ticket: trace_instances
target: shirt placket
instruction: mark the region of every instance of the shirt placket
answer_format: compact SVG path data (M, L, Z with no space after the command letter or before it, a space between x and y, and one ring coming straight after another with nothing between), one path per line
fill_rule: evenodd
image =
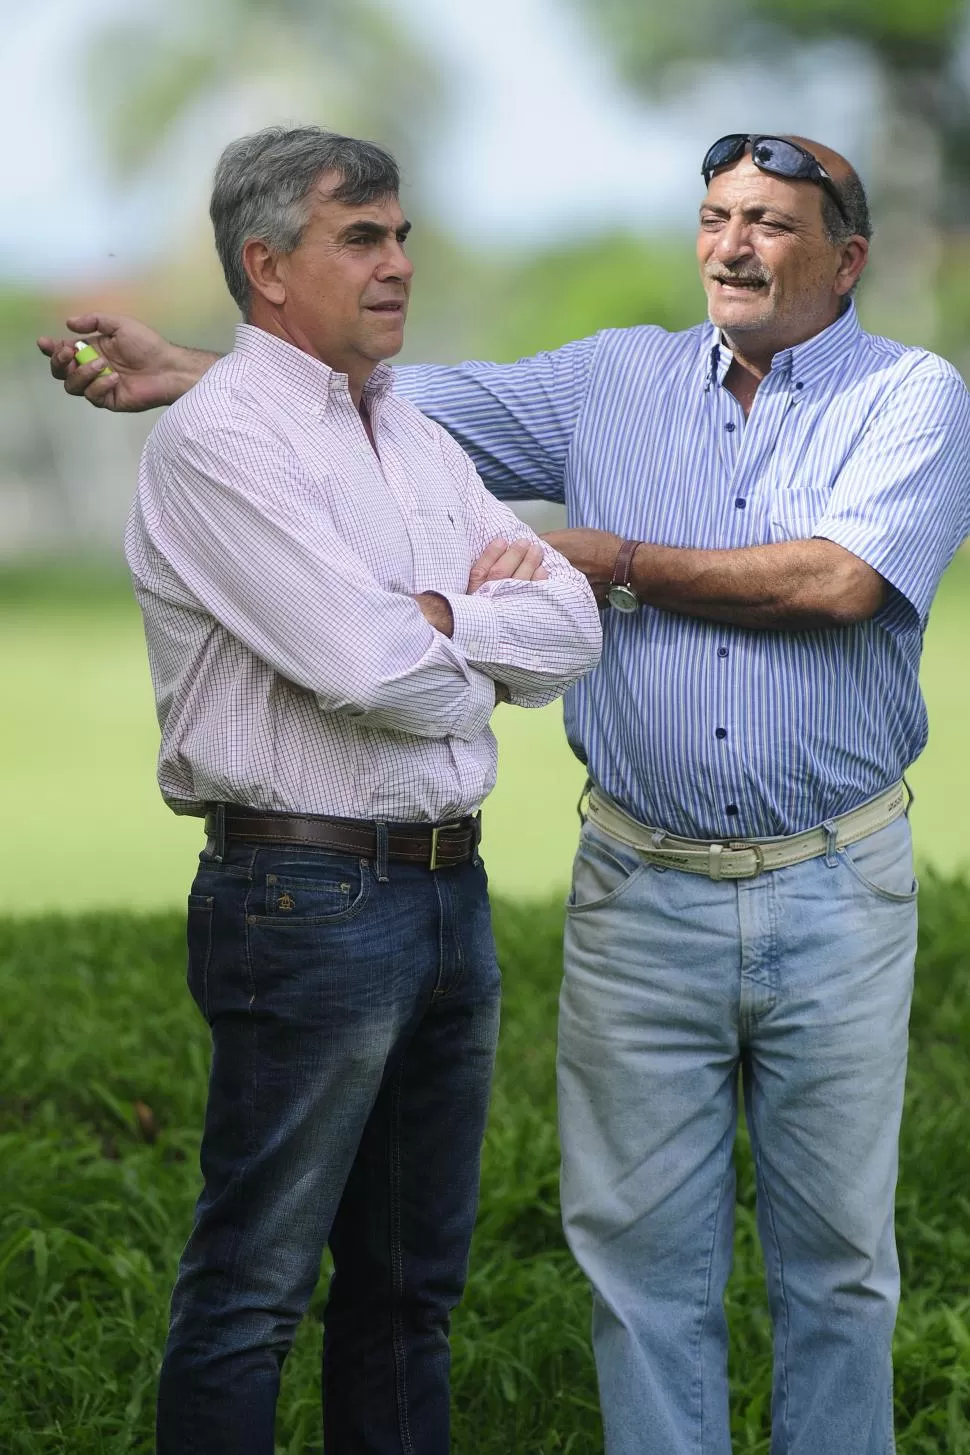
M739 402L721 386L717 403L721 458L731 483L726 507L730 514L726 545L735 549L762 543L761 514L764 505L757 486L775 450L783 420L791 403L788 370L783 368L768 374L761 384L746 422ZM724 838L739 838L751 833L752 810L745 800L743 763L747 749L743 739L744 721L737 684L746 678L744 655L748 648L748 632L728 626L711 633L714 721L710 724L713 801L717 806Z

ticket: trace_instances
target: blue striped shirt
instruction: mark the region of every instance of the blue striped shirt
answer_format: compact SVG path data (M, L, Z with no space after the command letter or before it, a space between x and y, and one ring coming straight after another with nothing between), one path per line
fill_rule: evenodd
M634 615L606 612L602 664L571 690L565 705L568 740L596 783L638 820L690 837L756 837L796 833L855 807L894 783L925 745L928 722L917 679L923 632L938 579L970 527L970 396L953 366L933 354L864 333L853 305L818 336L776 355L747 418L723 382L732 357L710 323L674 335L654 326L607 331L512 365L469 363L453 368L413 366L396 370L397 387L451 432L470 453L489 488L502 497L565 502L569 522L675 547L732 548L818 536L839 543L877 570L892 587L883 609L863 624L825 630L788 631L739 628L645 607Z

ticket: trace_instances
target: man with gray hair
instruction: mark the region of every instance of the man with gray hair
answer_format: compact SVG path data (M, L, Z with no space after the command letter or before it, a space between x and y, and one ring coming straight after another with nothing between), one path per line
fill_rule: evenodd
M217 167L210 211L228 286L244 317L232 351L155 426L144 451L125 547L143 614L162 735L158 782L174 812L205 815L208 838L188 906L189 986L212 1032L213 1054L202 1150L204 1186L176 1285L158 1398L159 1455L272 1455L280 1370L330 1244L335 1268L324 1319L324 1426L328 1455L445 1455L449 1445L448 1324L465 1276L498 1018L499 984L479 843L479 806L494 784L497 748L488 722L498 700L533 707L551 702L598 658L599 618L587 581L486 492L468 459L444 431L394 395L385 359L401 349L412 273L395 163L381 148L312 128L266 131L228 146Z

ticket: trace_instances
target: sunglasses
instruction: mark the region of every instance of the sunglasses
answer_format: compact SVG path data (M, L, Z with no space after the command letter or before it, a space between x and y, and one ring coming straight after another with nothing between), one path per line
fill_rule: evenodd
M752 161L761 170L769 174L792 180L806 180L820 185L831 198L846 225L852 226L831 176L811 153L796 143L773 136L742 134L728 134L715 141L705 154L701 171L708 186L714 172L737 161L750 144Z

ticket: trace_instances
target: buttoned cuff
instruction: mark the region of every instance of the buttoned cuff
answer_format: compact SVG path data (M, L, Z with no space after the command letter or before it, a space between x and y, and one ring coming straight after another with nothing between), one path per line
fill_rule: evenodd
M501 639L494 603L487 598L464 594L453 594L438 592L448 601L453 617L453 630L451 640L469 661L491 663L497 661Z

